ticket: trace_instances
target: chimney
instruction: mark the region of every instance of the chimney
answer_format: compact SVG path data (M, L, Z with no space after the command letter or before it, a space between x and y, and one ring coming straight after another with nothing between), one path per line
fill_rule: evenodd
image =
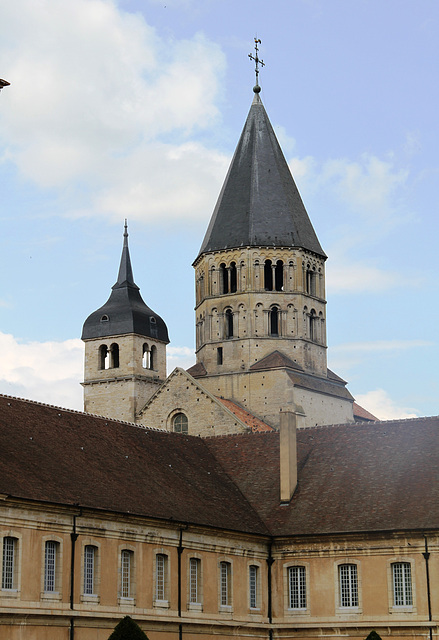
M290 410L280 412L280 499L281 503L289 503L293 495L297 485L297 455L296 434L298 418L297 413Z

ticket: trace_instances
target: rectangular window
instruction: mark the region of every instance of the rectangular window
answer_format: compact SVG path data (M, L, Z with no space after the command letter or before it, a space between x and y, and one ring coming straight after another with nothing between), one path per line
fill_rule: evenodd
M163 554L156 554L156 600L162 601L166 601L166 590L167 556Z
M2 575L2 589L8 590L12 590L16 588L15 578L15 574L17 558L17 539L12 537L5 537L3 540L3 552Z
M84 595L95 595L96 567L96 557L97 547L90 545L86 545L84 548Z
M132 582L133 560L134 555L132 551L128 550L122 550L121 555L121 598L132 598Z
M288 600L290 609L306 609L306 572L305 567L301 566L288 567L288 588L289 598Z
M45 544L45 557L44 580L44 591L47 592L52 592L52 593L56 591L56 573L57 553L57 549L58 543L51 541L47 541Z
M358 589L357 566L354 564L345 564L339 566L339 578L340 600L340 607L358 607Z
M196 558L190 558L190 585L189 602L195 604L200 603L201 598L200 597L199 589L200 573L201 561Z
M249 604L250 608L256 609L258 606L258 566L252 564L249 568Z
M231 588L231 566L229 562L220 562L220 602L221 606L230 606L231 602L231 596L230 598Z
M392 564L393 585L394 601L394 606L412 606L413 602L411 578L411 567L410 563L401 562Z

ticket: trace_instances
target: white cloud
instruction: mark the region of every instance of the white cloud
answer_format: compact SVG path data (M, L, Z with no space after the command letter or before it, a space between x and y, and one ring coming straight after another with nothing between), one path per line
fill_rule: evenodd
M405 407L401 407L396 404L383 389L378 389L359 395L356 398L356 402L381 420L386 420L412 418L416 417L420 414L413 408Z
M408 171L397 169L395 157L391 154L384 160L370 154L364 154L356 161L345 159L331 159L319 164L313 157L293 158L288 164L307 200L311 202L314 212L320 212L322 226L326 226L330 244L324 248L330 257L327 266L328 291L332 293L345 293L382 292L398 286L417 286L420 281L420 276L399 273L379 263L385 261L385 254L380 254L373 263L370 250L368 261L361 261L356 253L366 245L373 247L388 235L391 230L407 221L409 216L405 208L403 195L408 178Z
M82 341L78 339L73 339L60 342L21 342L9 334L0 333L0 349L2 356L0 363L0 391L5 394L24 397L46 403L81 410L83 406L81 381L83 376L83 367L84 349Z
M0 333L0 351L2 355L0 362L0 393L21 397L81 411L83 407L83 391L80 383L83 379L84 345L80 339L74 339L58 342L22 342L10 334ZM167 368L169 373L176 367L188 368L195 363L194 350L188 347L167 347Z
M173 371L176 367L180 367L186 369L190 367L195 364L195 355L194 350L188 347L167 347L167 370L168 374Z
M216 100L226 61L218 46L199 34L188 40L162 40L141 15L124 12L112 0L17 0L0 6L0 24L6 25L0 45L3 72L11 83L8 99L3 101L0 116L0 144L5 148L0 155L16 165L24 176L44 188L69 188L75 212L113 215L119 219L127 208L134 211L133 217L153 218L165 212L165 217L196 216L205 213L206 203L211 206L227 164L227 159L199 144L187 145L187 137L205 128L219 116ZM89 206L90 194L92 189L94 209ZM156 208L156 202L164 203L161 211Z
M324 164L321 179L325 185L330 184L340 201L347 203L350 208L360 214L374 221L379 220L381 225L386 220L393 223L398 204L398 192L406 182L408 175L406 171L397 171L392 161L383 160L369 154L363 154L358 162L353 162L345 159L329 160Z

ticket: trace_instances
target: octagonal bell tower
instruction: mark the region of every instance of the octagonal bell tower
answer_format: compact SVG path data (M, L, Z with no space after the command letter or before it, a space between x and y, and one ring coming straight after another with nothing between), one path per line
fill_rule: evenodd
M134 282L129 251L127 225L125 220L123 247L118 278L106 303L87 318L83 326L82 339L85 343L84 394L84 411L130 422L136 422L137 413L166 378L166 346L169 342L167 327L163 319L150 309L142 299L139 288Z

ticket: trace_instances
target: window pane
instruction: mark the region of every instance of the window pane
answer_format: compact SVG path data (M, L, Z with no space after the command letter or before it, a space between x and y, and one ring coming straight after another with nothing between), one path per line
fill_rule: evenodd
M200 560L191 557L190 562L190 603L199 603L199 578L200 564Z
M411 606L413 601L412 595L411 574L411 568L410 563L396 563L392 564L394 596L394 606Z
M131 572L132 556L132 552L128 550L123 550L121 556L121 596L124 598L131 598Z
M166 556L162 554L157 554L156 559L156 600L166 600Z
M339 569L340 589L340 605L343 607L354 607L358 606L358 595L357 572L357 566L353 564L348 564L344 565L340 565Z
M294 609L306 609L306 574L305 567L298 566L288 568L289 586L289 608Z
M86 545L84 549L84 595L94 595L95 568L95 554L96 548L90 545Z
M11 537L5 537L3 540L3 553L2 576L2 589L14 589L14 575L16 548L16 539Z
M230 603L230 564L226 562L221 562L220 567L220 591L221 589L220 597L220 601L222 606L228 606Z
M173 423L174 431L178 433L183 433L187 434L188 432L188 419L186 415L182 413L179 413L175 415L173 419Z
M56 559L56 543L53 541L47 541L45 545L45 561L44 584L44 592L55 592L55 581Z
M254 565L249 567L249 602L250 608L257 608L257 599L258 567Z

